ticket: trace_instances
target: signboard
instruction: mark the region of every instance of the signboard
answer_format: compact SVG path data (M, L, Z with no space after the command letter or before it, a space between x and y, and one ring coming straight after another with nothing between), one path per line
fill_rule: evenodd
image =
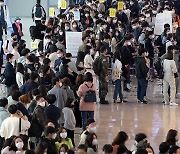
M79 48L82 44L82 32L66 32L66 49L68 53L69 51L72 55L73 56L77 56L77 53Z
M165 11L165 12L157 14L156 16L155 23L154 34L157 35L161 35L164 30L164 24L169 24L170 26L170 30L172 34L172 12L170 11Z
M112 17L116 17L116 9L114 8L110 8L109 11L109 16Z
M55 14L54 8L50 7L49 10L49 15L50 17L54 17L54 12Z
M74 11L74 20L75 20L79 21L80 19L80 11Z
M118 10L123 10L124 4L124 2L120 1L118 3Z
M62 0L61 3L61 9L66 9L66 5L67 5L65 0Z
M104 0L99 0L100 3L104 3L106 1Z
M33 49L37 49L38 47L38 42L31 42L31 48Z

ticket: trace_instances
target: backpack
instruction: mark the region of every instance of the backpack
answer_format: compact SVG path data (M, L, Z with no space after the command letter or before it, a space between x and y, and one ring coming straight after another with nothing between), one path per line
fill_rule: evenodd
M101 68L102 63L101 58L100 56L96 58L93 64L93 68L94 72L97 76L100 76L101 69L102 67Z
M42 16L42 7L40 6L36 6L35 9L35 17L37 18L41 18Z
M31 39L34 40L35 40L34 32L35 26L30 26L29 30Z
M85 93L84 98L84 102L87 103L96 102L96 94L94 90L92 90L93 85L93 83L91 87L88 87L87 83L86 85L85 83L86 86L89 90Z

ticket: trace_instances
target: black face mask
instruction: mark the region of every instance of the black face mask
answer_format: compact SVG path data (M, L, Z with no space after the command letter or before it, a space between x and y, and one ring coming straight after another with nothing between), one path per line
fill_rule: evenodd
M13 38L13 41L17 41L17 38Z

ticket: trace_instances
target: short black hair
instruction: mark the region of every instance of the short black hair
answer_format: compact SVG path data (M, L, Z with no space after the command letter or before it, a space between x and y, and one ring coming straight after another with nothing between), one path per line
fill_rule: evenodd
M57 50L58 50L56 45L55 44L51 44L53 45L50 45L50 51L53 53L57 52ZM50 60L50 62L51 62L51 61Z
M170 26L167 22L165 25L164 23L164 29L169 28L170 28Z
M93 78L92 73L88 72L84 75L84 81L89 82L89 81L93 82Z
M11 54L7 54L6 59L8 62L9 60L10 59L15 55Z
M0 99L0 107L6 107L4 106L8 105L8 101L7 98L3 97L5 98Z
M139 142L146 138L147 138L146 134L142 133L138 133L137 135L136 133L135 139L138 143Z
M12 46L13 48L17 46L18 45L18 41L17 43L16 41L12 43Z
M110 35L107 33L104 34L104 39L110 39Z
M137 149L136 153L134 154L147 154L149 153L145 150L147 149Z
M95 120L93 119L89 119L91 118L87 119L85 125L86 127L90 125L90 124L95 122Z
M30 78L30 74L29 73L25 73L24 76L24 81L28 81Z
M51 61L49 58L45 58L43 61L44 66L45 65L47 65L52 62Z
M30 49L26 48L25 48L21 51L21 55L24 56L28 54L29 52L30 54Z
M164 153L168 152L170 147L168 143L166 142L162 142L159 146L159 151L160 153Z
M9 106L8 110L10 114L15 114L16 113L18 109L16 105L14 104L13 104Z
M144 53L148 51L144 48L140 48L138 51L139 56L140 56Z
M104 145L102 150L106 153L110 153L109 154L113 152L113 148L112 145L108 144L106 144Z
M41 95L37 95L36 97L36 101L38 101L42 98L45 98Z
M55 77L52 79L52 83L53 87L55 85L57 84L55 83L60 81L59 77Z
M118 149L117 150L117 154L127 153L125 152L127 152L127 148L123 145L119 145Z
M103 45L100 49L100 53L102 53L107 50L105 46Z
M64 41L64 37L61 35L58 36L58 41L60 42Z
M40 90L36 88L37 89L33 89L32 91L32 95L36 96L40 94Z
M69 58L73 56L72 55L71 53L66 53L65 57Z
M39 75L37 73L33 72L32 72L30 76L30 79L33 81L39 77Z
M27 58L29 61L33 63L34 61L34 56L33 55L29 55Z
M18 90L17 90L13 92L12 95L12 99L16 101L19 101L19 97L22 95L20 91Z
M46 127L45 128L44 133L46 137L49 133L50 134L56 133L56 129L54 127L48 126Z
M85 151L86 153L88 148L87 145L83 144L80 144L78 147L78 149L81 149Z
M48 104L54 104L56 100L56 96L53 94L48 94L46 97L46 102L47 100Z
M66 107L71 108L71 104L74 100L74 99L69 97L66 101L65 106Z

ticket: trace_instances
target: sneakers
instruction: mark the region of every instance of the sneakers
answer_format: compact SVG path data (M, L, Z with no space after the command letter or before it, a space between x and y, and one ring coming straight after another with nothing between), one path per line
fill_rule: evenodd
M100 104L109 104L109 102L104 99L101 99L100 102Z
M144 101L138 100L137 101L138 105L139 103L143 104L147 104L147 101L143 100Z
M174 103L170 103L170 106L178 106L178 104L173 102Z
M152 101L146 96L144 96L144 100L147 101Z
M129 89L131 89L131 85L129 84L126 85L127 89L131 90Z

